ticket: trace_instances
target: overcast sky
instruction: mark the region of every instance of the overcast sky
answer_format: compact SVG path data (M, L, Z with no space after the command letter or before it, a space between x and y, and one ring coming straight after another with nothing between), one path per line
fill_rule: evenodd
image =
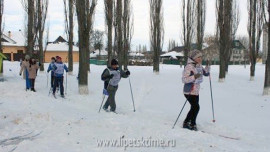
M149 46L149 0L130 0L132 1L134 17L134 33L132 41L133 50L137 49L135 46L140 44ZM180 34L181 27L180 8L180 0L163 0L164 13L165 35L164 51L166 50L169 39L173 39L180 43L182 42ZM4 31L17 31L20 29L24 30L25 20L25 13L22 7L21 0L4 0ZM50 41L54 40L60 35L64 36L64 25L63 0L49 0L49 6L48 15L50 30L49 37ZM206 0L207 6L206 17L205 34L214 34L215 30L216 21L215 4L216 0ZM237 35L247 35L247 24L248 20L247 7L247 0L237 0L240 7L240 17L241 17ZM98 0L98 4L96 10L95 18L94 29L98 29L104 31L104 26L105 22L104 17L104 0ZM77 27L75 27L74 34L76 35L75 40L77 42Z

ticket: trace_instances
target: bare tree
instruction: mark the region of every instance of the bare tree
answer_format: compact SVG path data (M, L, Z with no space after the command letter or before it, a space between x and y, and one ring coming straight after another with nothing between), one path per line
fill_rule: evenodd
M194 37L195 28L196 28L194 23L196 19L196 0L183 0L182 3L182 28L183 32L182 35L184 42L184 48L185 46L184 53L184 59L185 63L187 63L188 55L188 53L191 48L191 44Z
M132 35L133 37L133 19L134 19L132 15L131 0L124 0L124 4L123 21L123 53L123 61L124 69L127 70L128 62L128 54L130 50Z
M268 45L267 56L265 68L265 77L264 86L263 95L270 95L270 0L266 1L267 3L268 19L267 25L268 31Z
M110 66L110 61L111 61L113 57L112 52L113 48L112 47L112 43L113 37L112 39L113 29L113 15L114 13L113 8L114 4L114 0L104 0L105 8L106 25L107 31L107 41L108 55L108 59L107 66Z
M202 50L203 44L204 34L205 28L205 24L206 8L206 1L204 0L197 0L197 9L196 13L197 21L197 41L198 49L201 50Z
M218 40L216 36L217 35L206 35L204 38L204 42L207 43L208 47L207 48L203 50L203 60L214 61L219 57L219 53ZM211 62L210 63L211 65Z
M82 94L87 94L89 93L88 88L88 79L89 61L89 52L90 32L92 27L93 21L93 17L95 9L95 8L97 4L96 0L77 0L76 3L76 9L78 21L78 25L79 45L79 93Z
M36 16L35 15L35 0L21 0L22 5L25 10L27 14L27 43L27 47L26 54L32 56L34 49L34 44L36 39L35 30L36 30L35 27Z
M68 4L67 5L67 0L63 0L64 6L65 22L65 30L68 40L69 49L68 52L68 66L69 74L72 74L73 70L73 39L74 35L73 31L74 27L74 19L73 21L74 15L74 0L68 0Z
M163 20L164 22L163 15L163 1L161 0L149 0L150 4L150 47L152 52L153 50L153 71L158 74L159 72L160 54L162 51L164 39L164 25Z
M232 45L231 46L232 42L231 33L232 32L231 27L232 19L232 0L218 0L217 3L218 24L218 29L219 48L220 54L219 52L220 63L219 78L219 82L223 82L225 81L226 71L226 66L227 58L229 55L229 51Z
M232 4L233 4L231 12L232 13L231 18L231 42L229 43L232 43L235 38L237 30L239 25L240 19L240 13L239 6L237 2L237 0L233 0ZM232 44L230 48L229 46L228 55L226 61L226 73L228 73L228 70L230 61L232 54L232 50L233 52Z
M258 54L260 48L260 44L261 36L263 28L264 20L264 10L265 4L264 0L258 1L260 0L249 0L248 2L249 20L248 28L249 40L249 44L250 60L251 64L250 69L250 80L252 81L254 80L255 72L255 68L257 60Z
M116 13L118 8L117 7L117 1L115 0L113 6L114 10L113 21L114 33L114 37L113 52L113 58L116 58L118 50L118 26L117 17L117 13Z
M101 48L102 50L104 46L103 41L104 32L102 31L96 30L92 32L92 35L90 39L91 39L90 42L92 44L89 44L93 46L91 47L95 49L95 50L99 50L99 54L98 59L100 59L101 53Z
M40 69L40 71L44 71L44 45L43 47L44 41L44 32L47 15L48 5L48 0L37 0L36 7L35 9L38 10L34 13L36 13L37 19L35 21L37 22L34 25L36 26L36 30L34 31L38 32L35 34L37 37L39 52L39 63L41 64Z
M4 7L4 0L0 0L0 35L2 38L2 22ZM2 41L0 41L0 53L2 53ZM3 73L3 64L1 64L2 67L0 68L1 70L0 69L0 74Z
M176 45L177 45L175 40L169 40L168 48L168 52L169 51L176 47Z
M120 69L122 69L123 61L123 56L124 52L123 51L123 41L122 24L123 9L122 4L123 6L122 0L117 0L116 9L116 15L117 31L117 52L119 64Z

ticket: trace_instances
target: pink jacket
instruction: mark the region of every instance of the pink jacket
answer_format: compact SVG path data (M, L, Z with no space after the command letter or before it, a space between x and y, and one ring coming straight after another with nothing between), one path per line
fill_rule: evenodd
M195 79L194 75L198 73L200 73L205 76L209 76L210 67L206 66L206 68L203 68L202 65L198 64L197 64L192 60L189 57L188 62L188 63L185 68L183 72L182 79L183 84L184 82L184 88L183 90L184 94L189 95L199 95L200 85L203 81L203 76L199 77L200 78Z

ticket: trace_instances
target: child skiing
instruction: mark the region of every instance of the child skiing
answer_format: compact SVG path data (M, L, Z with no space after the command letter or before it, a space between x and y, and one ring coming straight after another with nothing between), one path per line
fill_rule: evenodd
M68 69L66 65L64 64L63 63L61 57L59 57L56 59L56 63L53 66L54 76L55 82L54 80L53 92L54 98L55 96L56 88L59 83L60 87L60 91L61 97L65 98L64 97L64 93L63 80L64 69L67 73L68 71Z
M51 90L53 88L54 84L54 78L55 80L54 75L53 66L55 63L55 57L52 57L51 60L51 64L50 62L49 66L47 70L47 74L48 73L51 71Z
M111 67L106 68L103 72L101 76L101 78L104 82L104 89L108 92L108 96L109 95L107 100L103 107L104 110L107 111L108 111L108 107L110 106L110 111L115 112L116 108L115 97L116 92L118 88L118 84L123 76L123 78L127 78L130 74L130 71L127 70L127 71L120 70L118 66L118 61L115 59L114 58L111 62Z
M29 67L29 62L30 56L28 55L26 55L25 58L26 59L22 62L21 67L19 74L21 77L23 71L23 78L25 79L26 83L26 91L30 89L29 73L29 72L27 68Z
M199 95L200 85L203 81L203 75L205 76L209 76L209 71L210 69L207 64L206 68L203 68L201 64L202 64L202 53L198 50L194 50L190 52L189 57L187 63L183 72L182 80L184 84L184 94L191 106L191 108L186 117L186 118L183 123L183 128L187 128L188 129L197 131L196 120L200 108L199 103Z

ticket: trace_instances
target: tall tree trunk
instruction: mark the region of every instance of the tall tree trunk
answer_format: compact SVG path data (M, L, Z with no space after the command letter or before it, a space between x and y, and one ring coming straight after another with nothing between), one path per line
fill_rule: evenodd
M107 66L110 66L110 61L111 61L113 57L112 50L113 49L112 46L112 36L113 28L112 30L113 26L113 7L114 1L112 0L106 0L104 1L105 5L105 12L106 20L108 35L107 34L108 38L107 41L108 55L108 59Z
M4 0L0 0L0 34L2 37L2 21L4 6ZM3 64L2 62L0 69L0 76L3 72ZM0 53L2 53L2 41L0 41Z
M248 27L249 32L249 36L250 40L249 41L250 51L249 56L250 54L250 60L251 64L250 69L250 80L253 81L255 76L255 69L259 50L260 46L260 42L262 31L263 26L264 22L264 17L265 1L253 0L249 0L249 29Z
M36 5L37 13L36 11L37 20L36 33L38 40L39 56L39 62L41 66L40 67L40 71L44 71L44 58L43 41L43 36L45 20L46 20L47 8L48 1L44 0L46 1L41 0L37 0L37 7ZM42 14L46 13L45 14L45 15ZM45 7L45 11L44 9Z
M119 68L122 69L123 61L123 45L122 30L122 0L117 0L117 11L116 9L117 17L117 49L119 64Z
M268 17L267 27L268 29L268 45L267 56L265 68L265 77L264 86L263 95L270 95L270 15ZM270 4L270 0L268 0L268 14L270 14Z
M131 0L125 0L124 3L123 21L123 36L124 44L123 51L124 49L123 55L123 59L124 69L127 70L128 62L128 54L130 50L130 45L133 32L133 20L131 20L131 3L130 5Z
M196 1L194 0L183 0L182 3L182 15L183 27L183 31L184 49L184 61L186 65L188 58L188 54L191 49L191 44L193 39L195 28L195 24L193 23L197 21L195 19L196 15Z
M92 0L92 2L90 6L89 0L77 0L76 3L76 8L78 20L78 25L79 45L79 93L82 94L87 94L89 93L88 88L88 80L89 60L89 52L90 47L89 43L90 39L90 33L92 25L92 20L94 13L94 12L96 5L96 0Z
M220 60L219 81L219 82L223 82L225 81L226 71L226 67L228 63L227 60L228 62L229 51L231 47L231 22L232 4L232 0L219 0L218 3L218 25L218 29L219 37L218 35L219 40Z
M249 7L253 8L252 9L252 23L251 21L252 26L251 31L252 35L251 40L252 42L250 54L250 59L251 63L250 70L250 79L251 81L254 80L255 73L256 57L255 53L256 45L255 46L256 42L256 21L257 17L256 14L257 0L253 0L253 5Z
M33 0L28 0L28 7L27 11L28 17L27 34L27 47L26 54L27 54L31 56L32 56L34 49L34 36L35 38L34 31L34 19L35 5L34 7L35 1Z
M197 0L197 15L196 13L197 21L197 40L198 50L202 51L203 43L204 34L205 24L205 17L206 5L206 1L202 0Z
M73 18L74 14L74 0L69 0L69 28L68 32L69 30L68 34L69 32L68 37L69 37L68 40L69 49L68 53L69 51L68 56L68 62L69 74L72 74L73 70L73 34L74 36L73 32L74 24Z
M163 9L162 11L163 1L161 0L149 0L150 4L150 37L151 47L151 51L153 51L153 71L158 74L159 72L160 54L162 50L163 46L164 39L164 35L163 16Z

